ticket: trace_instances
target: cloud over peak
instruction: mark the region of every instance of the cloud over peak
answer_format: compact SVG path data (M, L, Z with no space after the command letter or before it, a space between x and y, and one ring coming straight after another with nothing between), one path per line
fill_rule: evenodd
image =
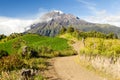
M15 32L17 33L24 32L26 28L30 28L27 26L29 26L34 23L45 21L48 21L52 19L48 17L47 18L45 17L42 18L41 16L50 11L42 8L40 8L38 13L33 15L35 17L33 18L27 19L13 18L0 16L0 34L3 34L8 35ZM85 20L94 23L92 22L97 23L102 23L115 25L119 27L120 27L120 22L119 24L120 20L120 14L116 15L117 14L110 14L106 11L108 10L102 9L104 10L99 10L96 8L96 4L87 2L88 1L79 0L77 0L83 4L85 4L87 7L91 12L92 13L94 14L92 15L91 15L80 17L83 18ZM54 12L58 12L62 14L63 12L59 10L51 10L51 12L54 11Z
M0 18L0 34L3 34L8 35L14 32L18 32L16 33L23 32L25 30L25 26L26 27L31 24L32 24L33 20L17 19L13 18L1 17Z
M14 32L19 33L23 32L27 29L29 29L29 26L34 23L45 21L48 21L52 19L50 18L46 18L48 19L41 18L41 16L50 11L47 10L42 8L40 8L38 13L33 15L31 16L33 17L30 16L30 19L24 19L22 18L23 19L17 18L12 18L8 17L0 16L0 34L3 34L8 35L12 33L16 33ZM53 10L51 11L60 12L62 15L63 12L59 10ZM29 18L29 16L27 17L28 18Z

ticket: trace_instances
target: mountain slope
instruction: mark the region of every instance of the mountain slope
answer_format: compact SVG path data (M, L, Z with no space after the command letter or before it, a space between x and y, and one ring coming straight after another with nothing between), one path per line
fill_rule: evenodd
M30 25L30 29L25 32L28 33L36 33L42 35L49 36L53 36L57 35L62 27L68 28L70 26L74 27L74 28L79 30L84 31L94 30L106 33L113 32L119 35L120 35L120 28L112 25L106 24L97 24L88 22L83 20L78 17L75 16L71 14L66 14L62 12L58 11L52 11L50 12L45 14L38 19L34 24Z

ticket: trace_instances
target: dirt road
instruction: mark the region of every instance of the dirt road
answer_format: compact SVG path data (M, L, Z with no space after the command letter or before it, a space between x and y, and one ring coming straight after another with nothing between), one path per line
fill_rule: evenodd
M78 56L73 56L69 57L64 57L56 58L54 63L54 67L56 72L61 79L64 80L106 80L102 78L94 73L87 70L83 68L77 63L76 59L78 59ZM79 42L78 42L76 43L75 43L72 45L74 49L78 52L79 52L79 48L83 47L80 45L83 45Z
M77 56L70 56L72 57L67 57L57 58L54 64L55 70L59 77L63 80L104 80L104 79L93 73L81 67L76 61Z

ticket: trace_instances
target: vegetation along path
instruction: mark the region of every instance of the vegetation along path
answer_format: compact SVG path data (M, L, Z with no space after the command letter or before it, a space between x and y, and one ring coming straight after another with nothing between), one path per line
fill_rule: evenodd
M56 59L54 63L54 67L56 72L61 79L64 80L107 80L105 79L104 79L101 77L85 69L78 64L77 59L78 56L76 55L77 56L65 57L60 58L62 57L56 58ZM82 42L77 42L79 41L76 42L72 45L74 49L78 52L79 52L80 48L84 45L80 43Z

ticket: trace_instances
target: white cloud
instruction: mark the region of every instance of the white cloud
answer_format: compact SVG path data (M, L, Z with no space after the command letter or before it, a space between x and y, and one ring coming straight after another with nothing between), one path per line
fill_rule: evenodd
M84 17L84 19L90 22L98 23L109 24L114 25L120 27L120 15L107 15L106 13L106 16L100 15L102 16L98 15L100 16L90 16Z
M48 10L43 8L39 8L38 13L30 16L28 16L24 17L28 19L21 18L23 19L19 18L12 18L0 16L0 34L3 34L8 35L15 32L18 33L23 32L26 30L24 29L29 29L29 27L31 24L40 22L47 21L51 20L53 18L45 17L41 17L42 15L50 11ZM57 11L59 10L55 10L53 11Z
M25 30L25 26L26 27L31 24L33 24L31 23L35 20L31 20L17 19L4 17L0 17L0 34L3 34L8 35L14 32L18 32L16 33L21 32L23 32Z
M83 4L84 4L87 9L89 9L90 13L94 14L91 16L87 16L83 17L85 16L81 17L87 21L95 23L109 24L114 25L120 27L120 14L116 15L117 14L111 14L107 12L108 11L104 9L100 10L97 9L97 4L90 2L86 0L82 1L84 0L76 0L78 1ZM120 13L120 12L119 11L119 13Z
M91 10L94 14L94 16L89 16L83 17L84 19L90 22L96 23L109 24L114 25L120 27L120 14L117 15L115 14L106 13L108 12L105 10L97 11L97 9L95 10Z
M76 0L79 2L85 5L86 6L90 7L91 6L96 6L96 4L94 3L83 0Z
M48 12L48 10L41 8L39 8L38 13L30 16L26 16L24 20L24 18L20 19L22 18L13 18L0 16L0 34L3 34L8 35L15 32L18 33L26 31L24 30L29 28L28 25L29 27L32 23L36 22L36 19L38 21L39 19L39 23L41 21L40 16L41 16L47 12Z

